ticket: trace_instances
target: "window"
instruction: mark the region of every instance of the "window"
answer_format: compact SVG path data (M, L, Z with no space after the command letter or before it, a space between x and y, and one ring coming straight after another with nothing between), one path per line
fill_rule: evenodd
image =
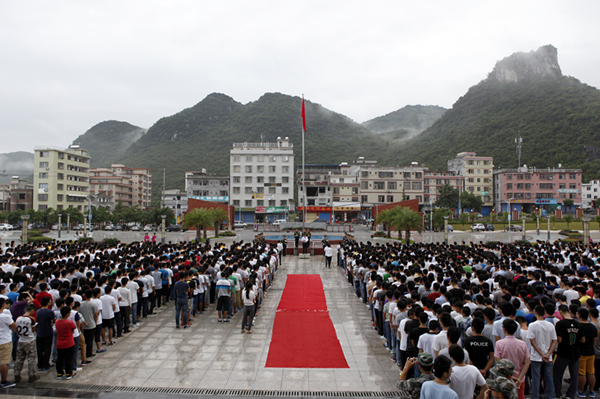
M562 183L564 184L559 184L559 189L566 189L566 184Z
M257 179L257 183L264 183L264 176L258 176Z
M525 189L530 190L531 190L531 183L525 183Z
M531 174L526 174L525 177L526 180L531 180L532 176Z
M275 194L276 192L276 187L269 187L268 189L268 193L271 194Z
M393 197L392 195L388 195L387 197L387 201L388 203L392 203L394 202Z
M269 161L272 162L277 162L277 157L275 156L269 156Z
M257 193L261 194L264 193L264 187L257 187Z
M403 185L404 189L410 189L411 187L411 183L409 182L404 182Z
M257 206L264 206L264 200L257 200Z
M42 179L47 179L48 177L48 173L46 172L40 172L39 174L39 178Z
M248 173L252 173L253 169L251 165L246 165L245 168L245 172Z
M233 187L233 194L240 194L240 187Z
M253 159L252 155L246 155L245 160L246 158L246 162L252 162L252 157Z
M467 173L472 174L476 173L475 172L475 170L473 169L469 169L468 168Z
M241 159L240 155L233 155L233 161L235 162L239 162Z
M523 180L524 178L523 174L517 174L517 180Z
M513 184L511 183L507 183L506 185L506 189L511 189L513 188Z
M60 152L58 154L58 158L60 159L64 159L64 153Z
M369 174L369 172L367 171L362 171L361 173L361 177L368 178Z
M569 174L569 179L576 179L576 174Z
M41 201L47 201L48 199L48 194L38 194L38 200Z
M287 187L282 187L282 193L285 194L289 194L289 188Z
M411 173L409 172L403 172L403 177L406 179L410 179L411 177Z
M264 173L264 166L260 165L258 166L257 167L257 172L260 173Z
M62 195L64 194L57 194L57 201L63 201L64 196Z
M361 195L361 203L366 203L368 200L368 196L364 195Z
M396 190L397 188L397 182L388 182L388 189L391 190Z
M252 200L245 200L245 206L248 207L252 207Z
M47 191L48 189L48 183L39 183L39 190L43 190Z
M421 190L422 188L422 183L420 182L413 182L412 185L412 189L415 190Z
M289 173L289 166L282 166L282 173Z
M240 176L234 176L233 179L233 183L240 183Z
M48 205L41 205L41 203L38 207L38 210L43 211L47 210L48 209Z
M240 205L240 200L233 200L233 205L237 207L241 206Z
M263 155L259 155L258 158L258 162L264 162L264 157Z
M512 180L512 174L506 174L506 179L508 180Z
M269 200L268 203L269 206L275 206L276 204L276 200Z
M374 189L378 190L382 190L385 189L385 182L374 182Z
M383 195L379 195L378 198L378 202L380 203L384 203L385 201L385 196Z
M424 184L428 185L429 183L430 185L429 180L429 179L424 179Z
M39 165L40 168L47 168L49 167L49 163L47 162L40 162Z
M380 171L378 174L379 178L393 178L393 172L384 172Z
M468 177L467 182L472 183L476 182L475 181L475 179L473 178L469 178Z
M57 190L62 190L64 189L64 185L62 184L57 184Z
M566 179L566 174L559 174L559 179Z
M245 183L252 183L252 176L246 176L245 179Z
M334 187L333 190L333 194L338 194L339 196L340 192L340 188L338 187Z
M362 183L361 181L361 189L368 189L368 183L367 181L363 181Z
M352 189L352 193L353 195L357 195L358 193L358 189L357 187L353 187Z
M276 173L276 166L269 166L269 170L268 168L269 173Z
M274 176L269 176L268 181L269 179L269 183L276 183L276 177Z
M40 151L39 154L39 156L43 158L44 157L49 157L49 151Z
M418 179L422 178L422 172L415 172L415 178L419 178Z
M521 191L524 187L524 184L522 183L517 183L517 189L521 189Z
M240 166L238 165L234 165L233 168L233 172L235 173L239 173L240 171Z
M280 206L287 206L287 200L281 200L280 202Z
M289 183L289 177L282 177L282 183Z
M247 194L251 194L253 190L252 187L245 187L245 193Z
M289 156L282 156L283 163L284 162L288 162L289 160Z
M569 184L569 188L572 189L576 189L576 184Z

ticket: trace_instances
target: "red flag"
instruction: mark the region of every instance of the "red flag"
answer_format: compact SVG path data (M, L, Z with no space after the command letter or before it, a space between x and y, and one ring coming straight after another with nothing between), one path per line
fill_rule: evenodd
M304 97L302 100L302 109L301 114L302 118L303 128L304 133L306 133L307 129L306 128L306 121L305 112L305 108Z

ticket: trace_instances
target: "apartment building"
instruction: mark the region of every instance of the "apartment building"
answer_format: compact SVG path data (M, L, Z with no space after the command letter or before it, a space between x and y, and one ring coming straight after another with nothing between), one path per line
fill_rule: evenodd
M293 200L294 157L293 146L288 137L282 138L278 137L276 143L233 143L233 147L230 151L230 202L235 208L235 219L248 223L270 221L287 217L290 204Z
M459 190L464 187L464 176L460 176L451 171L439 170L424 170L424 195L423 200L427 207L430 202L433 204L438 200L441 188L446 185L449 185L453 188Z
M230 180L230 176L209 175L205 168L200 171L189 171L185 172L185 190L188 198L191 198L204 201L217 202L225 204L229 204Z
M344 162L340 164L340 169L339 173L332 173L329 177L329 183L332 188L332 222L347 222L358 218L361 210L360 197L360 183L359 179L360 167L357 165L351 165Z
M87 211L88 207L89 183L89 171L90 157L87 151L76 145L73 145L66 149L42 148L36 148L34 152L34 185L33 208L37 210L45 210L51 208L59 210L74 207L83 212Z
M494 172L494 186L495 190L494 201L494 207L497 212L507 211L510 207L514 211L525 212L529 213L538 209L552 211L566 199L573 199L575 206L582 206L582 169L565 169L560 164L558 168L548 168L540 169L524 166L517 169L499 169Z
M599 197L600 189L600 180L591 180L590 182L581 185L582 199L582 208L587 209L593 208L596 201Z
M480 196L482 200L482 214L487 215L493 210L494 204L494 189L493 178L494 172L493 157L485 157L479 156L474 152L461 152L453 159L448 161L448 170L453 172L458 176L464 177L464 190Z
M339 164L304 164L304 180L303 177L303 166L300 164L296 166L296 175L298 191L298 209L300 219L306 212L305 221L310 222L317 220L332 221L333 199L333 188L331 176L341 175L341 168ZM338 191L340 190L340 186L338 186Z
M169 189L161 192L161 208L164 207L171 208L175 216L175 223L182 223L183 219L183 215L188 211L188 198L186 192L178 189Z
M152 175L150 169L144 168L135 168L127 167L122 164L113 164L107 168L96 168L90 169L90 190L93 200L95 206L106 206L112 211L118 203L128 207L136 206L140 209L149 209L151 205Z

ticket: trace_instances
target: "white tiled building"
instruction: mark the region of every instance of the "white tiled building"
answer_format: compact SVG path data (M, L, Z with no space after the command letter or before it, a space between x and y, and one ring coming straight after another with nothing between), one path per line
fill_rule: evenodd
M293 144L289 142L288 136L282 140L279 136L276 143L233 143L233 147L230 151L230 204L234 206L236 220L241 220L247 223L258 221L284 218L289 211L290 202L294 197L293 189L294 161Z
M581 184L582 196L582 206L585 210L593 207L593 201L597 200L600 194L600 180L592 180L588 183Z

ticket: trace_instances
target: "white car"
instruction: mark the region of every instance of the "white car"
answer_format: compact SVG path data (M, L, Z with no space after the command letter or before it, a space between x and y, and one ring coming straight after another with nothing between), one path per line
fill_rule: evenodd
M146 225L145 225L143 230L149 232L154 230L153 226L149 224L148 224Z
M7 223L3 223L1 224L0 225L0 230L6 231L13 230L13 226Z
M246 228L247 226L247 224L243 222L236 221L235 223L234 221L234 228Z
M484 224L480 223L475 223L477 224L473 224L470 229L472 230L470 231L485 231L486 229Z
M283 224L288 222L284 219L278 219L273 222L274 225L278 225Z

